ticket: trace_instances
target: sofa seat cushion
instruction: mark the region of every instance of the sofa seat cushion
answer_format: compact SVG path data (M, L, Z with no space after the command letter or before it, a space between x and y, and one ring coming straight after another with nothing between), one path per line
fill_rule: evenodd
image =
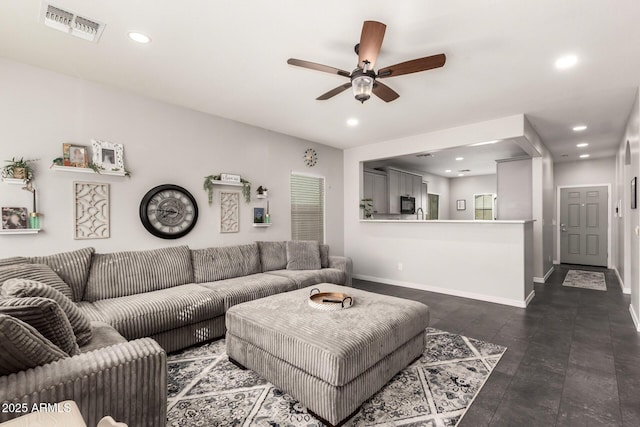
M68 357L68 355L40 334L35 328L24 322L12 316L0 313L0 341L2 344L2 351L0 351L0 376L7 375L49 363Z
M298 287L294 281L286 277L263 273L260 273L252 275L206 283L202 283L201 286L220 293L224 298L225 311L234 305L272 295L297 289Z
M111 325L121 334L129 340L148 336L195 323L222 315L224 311L223 298L219 293L195 284L187 284L166 289L139 294L97 301L93 303L95 310L100 313L105 322Z
M92 321L91 324L92 334L92 338L90 342L80 347L80 352L83 353L108 347L117 344L127 342L127 340L111 326L105 322Z
M346 280L346 275L344 271L333 268L326 268L318 270L281 270L271 271L266 274L276 275L288 278L296 282L298 288L304 287L320 283L331 283L339 285L344 285Z
M94 254L89 277L83 299L92 302L99 300L114 298L160 290L193 282L193 269L191 261L191 256L188 246L179 246L150 250L117 252L105 254Z

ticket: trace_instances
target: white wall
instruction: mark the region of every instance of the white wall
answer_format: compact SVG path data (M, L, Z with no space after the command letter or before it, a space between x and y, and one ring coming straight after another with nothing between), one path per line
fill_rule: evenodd
M289 180L292 170L326 176L326 240L334 254L343 254L343 154L340 150L127 93L119 90L22 64L0 59L0 115L3 119L0 128L0 160L14 157L37 158L35 184L39 191L39 211L43 213L42 223L43 233L33 236L0 236L0 257L23 254L46 254L93 245L100 252L150 248L186 244L194 248L244 243L256 240L282 240L291 238ZM144 194L154 186L166 183L178 184L189 190L198 202L201 217L191 233L178 240L162 240L151 235L142 227L138 214L139 203ZM241 201L240 233L224 234L219 233L219 194L213 207L208 207L206 191L202 190L203 178L207 175L221 172L238 173L253 183L253 192L261 184L269 189L270 210L273 226L269 228L251 227L253 207L264 206L264 201L254 199L249 205ZM57 173L49 169L51 160L61 156L62 142L89 145L92 137L124 144L126 167L132 171L131 179L96 175ZM111 183L111 239L76 241L72 238L72 181L97 181ZM26 206L31 210L30 194L18 187L0 183L0 206ZM312 168L304 166L302 154L309 147L318 150L318 165Z
M474 195L477 194L496 193L496 174L490 175L483 175L467 177L450 178L450 198L449 207L451 220L474 220ZM466 200L466 210L457 211L457 200Z
M514 161L502 161L497 163L497 218L502 220L529 219L533 218L532 209L532 159L523 159Z
M616 186L616 199L622 199L622 217L615 222L615 231L617 238L623 242L615 264L624 281L624 287L630 289L631 297L630 310L637 328L640 332L640 323L638 318L640 314L640 273L639 269L640 259L640 238L636 232L640 224L640 209L630 209L630 182L633 177L640 177L640 101L637 93L628 119L624 134L621 140L617 157L618 171L618 181ZM628 140L630 148L630 164L625 164L625 148Z
M597 185L610 184L613 194L609 194L609 201L611 205L612 217L608 219L611 226L616 219L614 214L616 201L614 190L615 184L615 172L616 170L615 157L607 158L556 163L554 165L554 173L556 192L556 198L560 187L573 186ZM617 247L615 235L611 236L612 246L612 254L610 255L609 264L614 267L614 258ZM554 259L558 262L560 249L556 241L554 245ZM556 199L556 207L554 211L555 224L559 224L557 201ZM608 231L612 233L612 225Z

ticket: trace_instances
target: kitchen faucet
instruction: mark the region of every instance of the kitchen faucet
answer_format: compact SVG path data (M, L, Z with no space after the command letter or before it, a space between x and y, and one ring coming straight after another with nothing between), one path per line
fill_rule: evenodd
M416 218L417 220L420 219L424 220L424 212L422 208L420 206L416 211ZM418 215L419 211L420 213L422 218L419 218Z

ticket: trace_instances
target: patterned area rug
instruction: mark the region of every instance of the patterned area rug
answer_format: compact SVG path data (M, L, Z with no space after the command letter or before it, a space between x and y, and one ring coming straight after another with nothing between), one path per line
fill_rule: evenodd
M577 270L569 270L563 283L563 286L584 288L594 290L607 291L604 273L600 272Z
M412 426L455 426L471 404L505 351L505 347L429 328L426 348L421 358L399 373L373 397L363 404L360 411L345 426L401 425ZM219 340L169 356L168 426L269 426L273 427L298 426L324 426L306 411L294 398L278 389L250 370L241 370L228 361L225 351L225 340Z

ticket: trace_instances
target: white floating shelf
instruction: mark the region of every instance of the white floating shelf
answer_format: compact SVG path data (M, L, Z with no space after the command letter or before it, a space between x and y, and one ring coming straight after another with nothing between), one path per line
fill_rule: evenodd
M22 179L10 178L2 178L3 182L14 185L26 185L26 180Z
M10 235L23 234L36 234L43 230L41 229L2 229L1 231L0 229L0 234Z
M67 166L61 166L55 165L51 167L55 171L67 172L80 173L85 173L102 175L117 176L125 176L125 171L100 171L100 173L95 172L92 168L86 168Z
M263 195L258 194L256 196L257 199L265 199L269 196L262 194Z
M253 223L253 227L261 228L268 227L269 227L273 224L269 223Z
M225 182L217 180L212 180L211 183L215 185L235 186L243 187L241 186L245 185L241 183L229 182Z

